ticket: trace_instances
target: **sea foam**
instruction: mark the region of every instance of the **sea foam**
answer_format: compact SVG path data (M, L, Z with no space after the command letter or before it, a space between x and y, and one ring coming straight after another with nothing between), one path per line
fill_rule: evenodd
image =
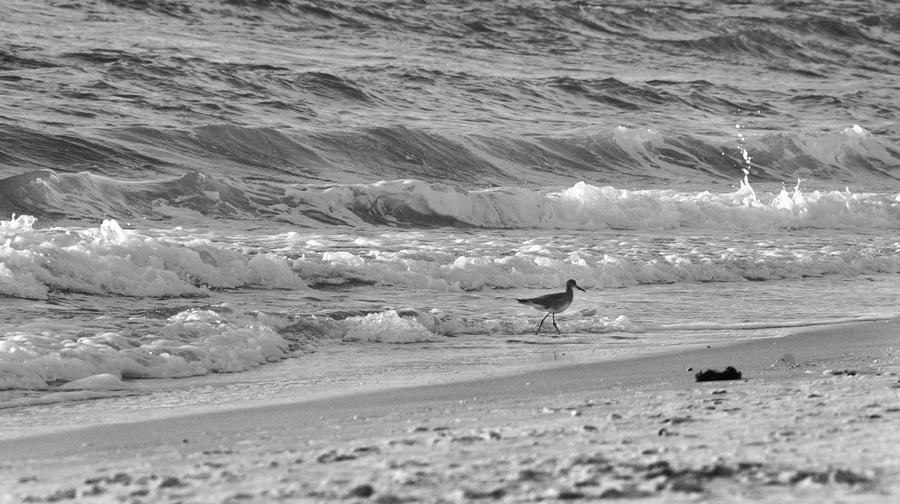
M69 229L56 228L34 229L35 217L19 216L3 222L0 235L0 295L43 299L51 290L99 294L114 294L130 296L202 296L211 288L234 288L248 286L275 288L303 288L303 282L292 273L288 262L272 254L266 253L250 255L212 243L208 240L195 238L180 242L152 237L133 230L124 230L115 220L104 220L99 228Z
M154 331L141 334L127 334L123 332L103 332L68 340L55 333L41 333L24 330L5 331L0 337L0 389L23 388L44 388L51 385L82 380L83 388L109 387L114 379L157 378L176 378L224 372L237 372L284 358L289 352L287 341L270 327L246 317L236 317L210 310L190 309L172 316ZM102 381L97 375L109 375Z

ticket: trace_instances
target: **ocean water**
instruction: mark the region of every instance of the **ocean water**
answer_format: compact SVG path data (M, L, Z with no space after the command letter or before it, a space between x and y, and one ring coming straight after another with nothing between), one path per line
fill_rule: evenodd
M7 1L0 8L0 394L1 437L66 414L69 424L97 421L118 408L142 415L171 408L282 398L358 386L480 373L567 359L603 357L782 334L810 326L900 316L900 9L894 1L502 1L498 2L189 0ZM516 303L515 298L561 290L570 277L586 289L558 319L560 330L533 335L542 314Z

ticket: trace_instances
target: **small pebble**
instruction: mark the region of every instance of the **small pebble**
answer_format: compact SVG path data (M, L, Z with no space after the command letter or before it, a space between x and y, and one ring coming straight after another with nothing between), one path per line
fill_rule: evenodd
M350 492L350 496L354 497L367 498L372 496L375 492L374 488L369 484L360 484L352 489Z
M159 488L166 488L183 486L184 484L176 477L167 477L160 482Z

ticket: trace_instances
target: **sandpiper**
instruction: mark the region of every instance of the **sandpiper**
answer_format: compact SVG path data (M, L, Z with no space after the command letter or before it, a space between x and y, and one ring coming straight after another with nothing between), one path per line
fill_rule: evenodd
M577 285L575 279L569 279L566 284L566 288L565 292L553 293L527 299L517 299L518 302L529 306L543 312L547 312L541 321L535 334L539 334L543 323L547 316L552 315L552 322L558 333L561 333L555 321L555 314L562 312L567 309L573 300L574 294L573 287L585 292L582 288Z

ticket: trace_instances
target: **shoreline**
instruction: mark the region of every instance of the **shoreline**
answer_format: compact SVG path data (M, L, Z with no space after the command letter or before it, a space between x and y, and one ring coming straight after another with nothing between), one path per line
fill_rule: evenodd
M597 497L604 492L629 497L715 495L721 485L735 491L801 498L808 492L818 499L836 490L845 500L857 494L887 499L900 491L900 458L889 449L900 441L900 433L885 432L884 423L900 419L900 321L884 321L813 329L785 336L612 360L564 364L482 378L179 416L138 422L93 426L0 441L2 480L27 481L0 497L0 503L62 491L84 498L119 495L137 489L159 500L187 492L197 502L215 502L241 492L268 500L276 490L315 500L339 499L356 492L401 498L467 500L480 492L491 498L528 500L559 491ZM413 485L397 481L397 465L411 456L424 468L446 466ZM743 380L696 383L694 372L733 366L743 373ZM556 467L546 475L533 479L518 477L542 464ZM585 483L570 481L574 469L591 472ZM483 483L481 473L508 466ZM285 478L297 470L309 475L286 483ZM129 485L115 480L115 474L128 474ZM604 463L583 462L599 452ZM669 468L648 480L647 474L664 466ZM180 484L163 485L167 478L176 478ZM222 468L243 476L229 478Z

